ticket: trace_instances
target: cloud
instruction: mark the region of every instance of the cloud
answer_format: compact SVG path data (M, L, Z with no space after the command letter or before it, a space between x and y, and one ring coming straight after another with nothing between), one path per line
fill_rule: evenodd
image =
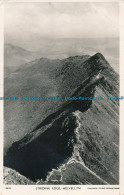
M86 38L109 37L114 37L118 36L119 32L119 8L117 3L66 3L61 3L8 3L5 8L5 39L10 41L13 40L18 40L22 41L26 40L30 41L34 39L47 37L45 38Z

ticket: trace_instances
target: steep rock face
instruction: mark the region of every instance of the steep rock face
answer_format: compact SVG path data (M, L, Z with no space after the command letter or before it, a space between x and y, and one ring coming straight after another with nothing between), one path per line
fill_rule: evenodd
M63 97L73 95L74 92L80 84L92 76L94 76L100 72L96 69L92 69L94 59L97 54L91 57L87 55L70 57L62 60L51 60L43 58L38 59L26 64L19 67L19 69L4 80L4 96L15 96L19 97L19 101L4 101L4 117L5 121L4 126L4 131L5 141L4 143L5 151L16 141L22 139L26 134L31 132L37 125L52 113L57 111L61 105L65 102ZM118 91L119 87L118 80L118 76L110 66L108 62L104 61L102 57L102 61L98 56L96 61L95 59L96 66L103 66L103 64L106 64L106 68L102 68L101 73L105 78L104 86L102 86L111 92L112 96L118 96ZM23 94L25 96L34 96L32 97L41 96L41 97L48 96L60 96L61 101L22 101Z
M98 53L90 57L90 56L86 55L88 56L77 57L73 57L62 60L63 65L61 70L60 70L58 74L62 81L61 84L61 88L59 88L60 93L64 94L65 91L66 95L70 95L71 94L75 87L75 90L79 84L84 81L88 78L96 75L99 73L101 73L106 78L104 82L104 88L108 91L113 95L118 95L119 91L119 77L118 75L109 64L101 53ZM62 90L63 88L64 90L64 91Z
M3 171L4 177L4 184L7 185L13 185L11 184L16 185L20 185L18 184L23 185L24 185L31 184L29 185L33 184L31 185L36 184L34 182L28 179L22 175L20 174L16 171L10 168L4 167Z
M41 185L43 179L46 184L52 183L63 184L118 184L119 170L119 150L118 146L119 140L119 127L118 123L119 117L119 104L115 101L107 101L106 96L116 96L118 93L118 77L108 63L100 53L99 53L92 57L86 57L82 64L81 58L74 68L74 78L78 78L77 75L83 76L78 79L75 85L71 83L72 75L68 74L72 67L72 62L68 66L68 59L66 59L66 64L64 69L60 69L58 76L60 78L63 74L67 79L62 83L69 87L73 85L73 89L71 92L71 96L80 97L78 96L88 97L99 96L105 99L101 101L97 100L93 101L89 100L81 101L68 101L61 106L57 111L50 115L44 120L36 126L36 128L19 141L15 142L9 149L5 156L4 161L5 166L10 167L18 171L18 172L34 181L41 179ZM79 83L81 84L74 88L74 86ZM58 89L61 91L63 85ZM82 72L80 72L82 68Z

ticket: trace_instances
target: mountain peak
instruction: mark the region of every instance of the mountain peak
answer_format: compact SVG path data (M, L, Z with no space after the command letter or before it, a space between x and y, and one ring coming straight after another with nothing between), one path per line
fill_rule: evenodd
M102 53L99 52L95 54L94 57L101 58L99 59L104 59L105 61L105 58Z
M95 62L99 62L107 64L109 64L103 55L104 54L102 54L98 52L99 53L97 53L90 58L92 60Z
M87 61L85 66L86 66L87 71L91 74L94 73L92 74L97 74L98 72L103 70L107 68L110 68L110 66L108 62L105 58L101 53L96 53L96 54L90 57Z

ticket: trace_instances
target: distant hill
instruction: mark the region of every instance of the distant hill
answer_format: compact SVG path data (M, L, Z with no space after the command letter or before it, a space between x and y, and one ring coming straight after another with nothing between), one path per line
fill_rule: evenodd
M28 62L37 58L41 58L41 57L45 58L54 59L62 59L67 58L70 56L74 56L79 55L77 56L88 55L93 55L98 52L100 52L104 55L116 72L119 72L119 38L114 37L116 38L95 38L97 39L89 38L85 39L81 38L61 38L51 39L49 38L45 39L39 38L33 45L33 42L25 43L20 43L20 47L17 47L15 42L15 46L14 43L10 44L6 43L5 46L5 67L12 66L18 66L18 64L22 64L26 62ZM11 56L11 50L14 51ZM17 60L17 64L15 63Z
M34 59L39 58L39 55L34 52L28 51L22 48L15 45L9 44L5 44L4 49L4 62L5 72L5 76L6 76L18 69L19 66L28 62L32 61Z
M5 150L4 165L13 169L34 182L49 184L80 184L84 185L91 184L95 185L110 184L114 185L119 183L119 101L106 101L107 96L119 96L119 76L100 52L94 55L73 56L60 60L51 60L44 58L37 59L22 66L7 78L5 78L5 96L17 96L20 98L17 102L11 101L5 101ZM101 101L97 100L75 101L46 101L22 101L21 98L23 96L59 96L62 98L65 96L72 96L78 97L80 96L89 97L99 96L105 99Z

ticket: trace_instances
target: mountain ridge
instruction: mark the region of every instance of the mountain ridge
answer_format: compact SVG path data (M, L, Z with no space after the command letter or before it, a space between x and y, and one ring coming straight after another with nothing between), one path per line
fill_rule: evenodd
M52 114L48 114L44 120L40 123L31 131L21 139L12 144L12 145L5 154L4 161L5 166L15 169L23 175L35 182L39 179L49 185L49 182L61 184L88 184L86 183L102 185L100 184L118 184L119 176L118 170L119 154L118 147L115 147L118 143L119 128L118 123L119 107L118 102L109 101L105 100L107 95L110 96L118 94L118 84L119 86L118 76L105 59L103 55L98 53L91 57L87 56L82 62L83 57L74 57L61 60L62 66L55 66L56 71L52 78L56 78L60 87L58 91L61 91L63 95L71 92L72 96L78 96L91 97L95 95L105 98L103 101L71 101L61 104ZM70 169L74 170L73 176L70 171ZM62 74L64 78L61 82Z

